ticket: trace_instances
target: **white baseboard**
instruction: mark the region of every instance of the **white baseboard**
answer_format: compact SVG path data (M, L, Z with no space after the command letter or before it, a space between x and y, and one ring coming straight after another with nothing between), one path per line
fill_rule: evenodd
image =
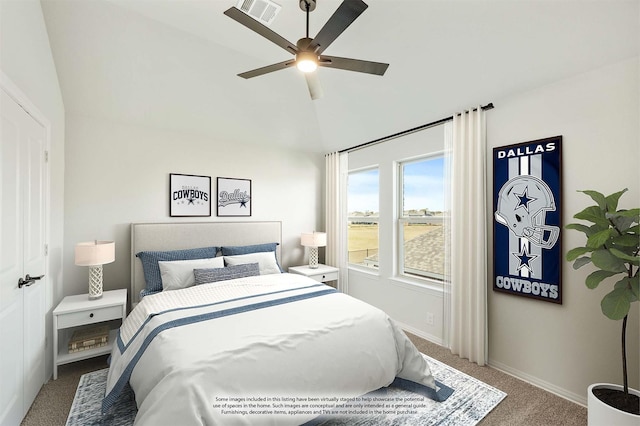
M568 391L553 384L540 379L496 361L489 359L488 364L490 367L516 378L558 396L585 407L587 406L587 400L586 395L581 395ZM429 334L423 331L397 321L396 322L402 329L419 337L441 346L444 344L440 337Z
M441 346L443 345L443 341L440 337L432 335L423 331L410 326L398 321L395 321L402 329L419 337Z
M518 379L526 382L543 390L551 393L575 403L585 407L587 406L587 400L586 395L579 395L540 379L496 361L489 359L488 364L491 367L502 372L510 375Z

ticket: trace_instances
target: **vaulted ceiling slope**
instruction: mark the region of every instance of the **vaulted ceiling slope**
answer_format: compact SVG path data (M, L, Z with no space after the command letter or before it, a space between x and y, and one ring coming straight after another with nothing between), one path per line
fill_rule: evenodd
M222 141L279 144L296 149L327 152L352 146L436 120L467 107L483 104L638 55L640 50L640 1L603 0L583 1L499 1L365 0L370 6L324 53L391 64L384 77L327 68L317 70L325 94L322 99L311 101L304 78L295 67L244 81L236 74L291 58L287 52L224 15L223 11L236 4L234 0L41 0L67 113L87 115L139 125L210 136ZM270 28L294 43L305 33L305 20L296 0L276 0L283 8ZM318 0L316 10L310 14L310 37L314 36L342 2L338 0Z

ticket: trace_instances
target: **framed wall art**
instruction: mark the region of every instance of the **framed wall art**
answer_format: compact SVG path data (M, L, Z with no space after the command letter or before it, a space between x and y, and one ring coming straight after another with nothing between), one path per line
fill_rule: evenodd
M561 270L562 262L561 239L561 165L562 135L550 138L501 147L493 149L493 189L494 273L493 289L497 291L562 304Z
M207 176L203 176L179 174L170 174L169 193L169 200L170 216L175 217L200 216L211 216L211 177Z
M251 180L244 179L217 177L217 216L251 216L252 207L251 192Z

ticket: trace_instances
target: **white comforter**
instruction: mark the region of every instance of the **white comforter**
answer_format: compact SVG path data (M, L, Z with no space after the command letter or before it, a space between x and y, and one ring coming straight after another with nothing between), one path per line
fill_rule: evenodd
M272 400L271 408L279 406L274 398L289 401L293 398L307 397L331 399L355 397L391 384L396 376L435 389L434 379L425 360L406 336L383 311L300 275L276 274L225 281L145 297L124 322L113 350L103 410L108 410L128 381L134 389L138 411L135 424L146 425L290 425L301 424L318 416L308 412L288 414L257 414Z

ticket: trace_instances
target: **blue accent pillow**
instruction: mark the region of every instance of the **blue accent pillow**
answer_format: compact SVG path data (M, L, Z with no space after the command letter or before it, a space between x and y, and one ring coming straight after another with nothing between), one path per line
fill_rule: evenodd
M262 244L240 246L225 246L221 247L222 254L223 256L240 255L261 252L268 252L275 251L278 243L266 243Z
M221 246L222 255L225 256L241 255L254 253L265 252L276 252L276 247L280 244L276 242L272 243L266 243L253 245L237 246ZM276 255L276 261L281 272L284 272L278 260Z
M215 282L233 279L260 275L259 267L259 263L247 263L249 264L234 265L221 268L194 269L195 285Z
M158 261L168 261L187 260L211 258L215 257L219 249L218 247L203 247L191 249L168 251L142 251L135 254L141 260L143 268L146 286L141 295L147 295L162 291L162 285L161 274Z

